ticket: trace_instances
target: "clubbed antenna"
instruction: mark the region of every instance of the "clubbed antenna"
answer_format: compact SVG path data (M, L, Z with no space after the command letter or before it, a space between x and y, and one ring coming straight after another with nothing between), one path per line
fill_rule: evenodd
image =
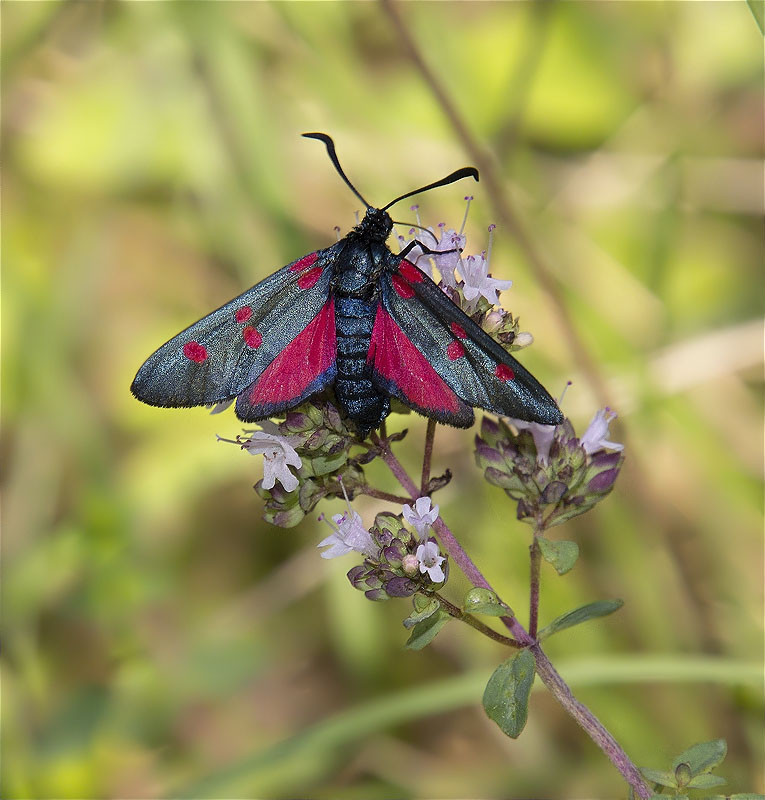
M479 182L479 174L476 168L472 167L463 167L440 180L400 196L388 203L382 210L386 210L399 201L420 193L436 188L447 185L467 177L472 177Z

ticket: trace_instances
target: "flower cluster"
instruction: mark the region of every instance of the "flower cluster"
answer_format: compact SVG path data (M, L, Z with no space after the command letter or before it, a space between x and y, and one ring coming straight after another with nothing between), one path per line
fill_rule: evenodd
M358 443L357 434L347 427L338 409L328 400L317 398L287 414L286 419L278 424L267 421L259 423L261 430L246 431L234 440L217 437L222 441L235 443L252 454L264 454L264 478L255 485L256 492L265 502L264 519L280 527L294 527L324 498L340 496L338 477L351 495L364 483L362 465L375 457L376 452L367 450L354 457L349 451Z
M623 464L623 445L607 441L609 423L616 415L609 408L597 412L584 435L578 439L569 420L556 427L510 420L517 432L506 422L483 418L480 436L476 436L476 461L484 469L487 481L503 489L517 504L517 519L545 528L557 525L590 509L610 492Z
M354 587L364 592L367 598L373 600L384 600L394 597L407 597L416 593L431 594L445 582L448 576L448 560L440 554L435 538L425 538L415 534L405 527L401 515L384 512L376 516L374 525L368 533L374 544L375 552L367 555L363 563L348 571L348 578ZM438 513L437 505L430 511L430 501L426 498L420 498L419 502L424 500L434 521ZM426 531L424 518L420 517L417 522Z
M466 237L463 232L467 214L467 210L460 231L447 227L445 223L438 223L438 234L430 227L419 231L413 227L409 232L410 239L399 236L402 249L414 240L423 241L434 253L427 253L417 244L409 252L408 258L434 279L433 266L437 269L440 276L438 284L454 303L508 351L518 350L534 341L530 333L519 331L518 320L499 306L499 293L512 287L512 281L494 279L490 273L490 262L494 225L489 226L489 240L486 250L474 255L463 254L466 244ZM468 208L473 197L466 197ZM411 210L416 211L418 206L413 206Z

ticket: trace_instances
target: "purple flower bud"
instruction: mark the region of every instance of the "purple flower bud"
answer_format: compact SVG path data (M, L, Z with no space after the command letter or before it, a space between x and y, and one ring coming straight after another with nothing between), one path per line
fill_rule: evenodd
M591 479L587 485L588 490L592 492L605 492L610 490L618 475L620 470L617 467L601 472Z
M357 565L350 570L347 574L348 579L353 586L358 589L361 589L364 583L367 571L365 565Z
M417 583L406 577L400 577L396 576L389 580L385 585L385 590L390 597L405 597L413 595L417 591L418 587Z
M405 553L400 543L394 539L394 543L389 546L384 548L382 552L383 557L390 566L395 568L400 566Z
M483 462L487 462L497 464L501 464L504 460L500 454L499 451L491 447L478 437L476 437L476 451L477 459Z
M389 599L389 596L384 589L380 588L365 591L365 595L369 600L376 601L383 601Z
M558 503L568 490L568 488L566 484L560 481L551 481L542 492L540 498L540 502L546 505Z

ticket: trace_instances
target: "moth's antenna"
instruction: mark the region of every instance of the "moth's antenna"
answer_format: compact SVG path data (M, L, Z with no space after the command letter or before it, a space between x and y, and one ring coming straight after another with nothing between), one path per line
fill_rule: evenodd
M479 179L479 174L477 169L473 167L464 167L454 172L440 180L400 196L388 203L382 210L386 210L391 206L401 200L432 189L447 185L467 177L473 177L477 182Z
M324 142L331 160L336 170L346 184L368 209L372 206L364 199L345 174L341 167L337 157L333 140L327 134L321 133L313 132L301 134L307 138L312 138Z

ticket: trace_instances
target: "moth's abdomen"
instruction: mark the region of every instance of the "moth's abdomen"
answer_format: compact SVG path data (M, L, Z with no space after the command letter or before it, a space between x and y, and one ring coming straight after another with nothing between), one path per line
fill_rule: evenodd
M335 396L343 410L357 425L362 436L379 426L389 413L389 398L378 391L372 383L367 359L375 317L377 304L355 298L338 296L335 302L335 313L337 340L337 375L335 383Z

